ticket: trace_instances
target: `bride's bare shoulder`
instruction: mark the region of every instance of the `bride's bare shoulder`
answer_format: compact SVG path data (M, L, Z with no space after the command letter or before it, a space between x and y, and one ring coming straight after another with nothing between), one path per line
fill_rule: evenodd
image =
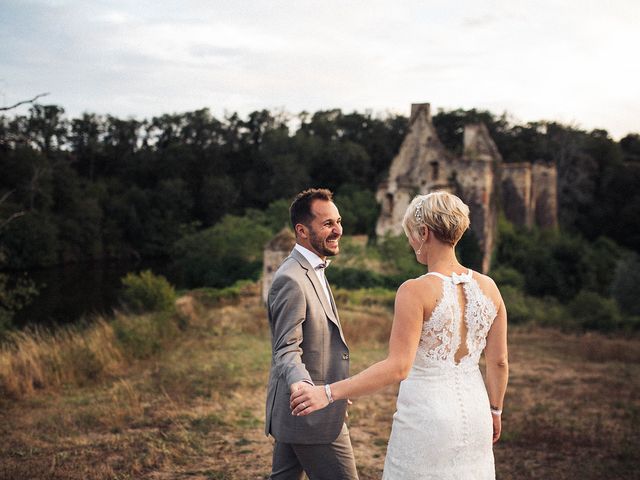
M441 281L437 277L424 275L419 277L407 280L398 288L397 295L408 295L412 297L422 299L425 304L428 305L434 302L441 295L442 289Z
M494 280L490 276L474 271L473 276L483 292L488 296L498 305L500 304L501 300L501 295L497 286Z

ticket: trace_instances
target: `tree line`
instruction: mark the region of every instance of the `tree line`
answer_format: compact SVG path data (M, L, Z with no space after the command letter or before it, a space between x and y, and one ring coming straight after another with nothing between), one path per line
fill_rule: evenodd
M277 210L297 192L310 186L323 186L335 190L345 217L346 233L372 234L379 210L374 195L409 127L405 116L327 110L293 115L281 112L255 111L243 118L235 112L218 119L207 109L140 120L87 113L77 118L67 118L61 106L35 104L26 115L0 116L0 206L0 220L18 213L24 213L0 230L4 268L21 269L94 259L169 256L179 240L217 224L226 214L241 215ZM482 120L488 127L506 162L543 160L557 163L559 175L559 215L562 228L592 241L603 235L630 249L640 252L640 135L630 134L616 142L603 130L587 131L553 122L536 122L519 125L486 111L458 110L438 112L432 119L444 144L453 151L461 150L464 123Z

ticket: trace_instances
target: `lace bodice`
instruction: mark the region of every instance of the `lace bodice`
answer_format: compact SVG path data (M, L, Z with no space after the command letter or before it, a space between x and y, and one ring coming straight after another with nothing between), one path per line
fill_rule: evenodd
M466 345L468 353L459 361L459 365L477 365L481 354L485 347L487 334L497 314L497 310L493 302L483 293L473 276L472 269L466 273L458 275L454 273L451 278L436 272L430 272L426 275L435 275L443 280L443 292L441 297L428 320L424 321L420 340L415 361L416 365L427 367L440 366L452 366L456 364L455 358L462 341L461 324L464 320L466 327ZM466 303L463 316L458 298L458 287L461 283Z

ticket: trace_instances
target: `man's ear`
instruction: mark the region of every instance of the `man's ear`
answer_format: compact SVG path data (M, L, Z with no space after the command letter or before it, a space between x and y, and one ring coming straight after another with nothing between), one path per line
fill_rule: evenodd
M298 237L305 239L308 237L307 229L306 228L303 224L299 223L295 225L295 232Z

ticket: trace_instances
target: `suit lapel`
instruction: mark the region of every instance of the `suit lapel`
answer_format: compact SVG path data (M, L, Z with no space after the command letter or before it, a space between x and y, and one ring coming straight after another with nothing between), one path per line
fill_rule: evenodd
M337 326L342 339L346 346L346 344L338 317L337 311L331 290L327 282L327 286L331 297L331 302L329 302L317 276L310 264L301 253L294 249L290 255L295 258L306 271L306 275L313 286L316 294L328 318Z

